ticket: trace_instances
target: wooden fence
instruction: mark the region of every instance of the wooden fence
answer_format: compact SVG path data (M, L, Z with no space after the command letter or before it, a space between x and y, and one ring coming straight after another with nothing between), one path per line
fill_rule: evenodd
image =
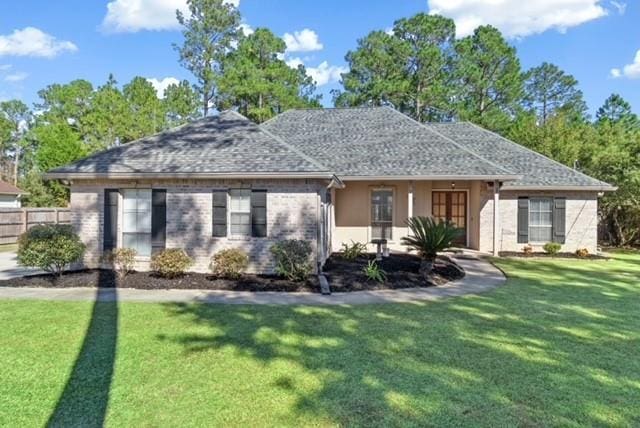
M66 224L70 223L70 208L0 208L0 244L8 244L17 242L18 237L29 228L35 225L42 224L53 224L57 223Z

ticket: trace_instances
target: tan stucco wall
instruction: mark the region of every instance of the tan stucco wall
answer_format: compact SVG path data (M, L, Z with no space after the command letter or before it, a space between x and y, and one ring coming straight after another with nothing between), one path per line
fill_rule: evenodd
M166 248L183 248L196 261L192 271L208 272L211 255L222 249L233 247L243 248L249 255L250 261L249 272L272 272L274 266L270 248L273 243L283 239L304 239L310 241L314 250L313 261L317 250L318 218L320 199L319 193L325 189L326 183L315 180L251 180L247 181L229 180L174 180L160 181L95 181L77 182L71 185L71 223L87 246L84 262L87 267L97 267L101 261L103 240L104 188L122 189L127 188L158 188L167 190L166 225ZM212 237L212 189L251 187L267 190L267 237L234 239ZM122 201L119 202L118 243L122 243ZM148 269L148 260L141 258L136 268L142 270Z
M353 181L345 183L346 188L336 190L335 219L336 226L333 234L333 250L338 251L343 243L348 243L352 240L358 242L370 242L370 191L375 188L390 188L394 190L394 215L393 238L389 245L392 249L401 250L405 249L400 243L401 237L407 235L407 228L405 222L408 216L408 203L409 181L386 182L382 181ZM479 209L480 197L473 192L479 192L481 182L455 181L454 190L468 191L468 205L467 209L468 229L468 245L472 248L478 248L479 242ZM452 190L452 181L413 181L413 215L431 215L432 209L432 190ZM372 251L374 246L369 246Z

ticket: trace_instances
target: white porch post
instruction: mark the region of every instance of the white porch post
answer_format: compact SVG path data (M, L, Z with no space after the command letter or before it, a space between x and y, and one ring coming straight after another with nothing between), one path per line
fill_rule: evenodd
M493 187L494 189L493 212L493 255L498 257L499 249L498 247L499 243L499 202L500 200L499 195L500 189L500 185L499 181L494 181Z
M335 188L332 187L330 190L331 202L329 206L329 233L330 253L333 252L335 247L334 242L335 218L335 207L336 199L335 201L336 195Z
M414 192L414 185L413 181L409 181L408 188L408 218L414 217L413 216L413 212ZM407 234L409 234L409 228L407 228Z

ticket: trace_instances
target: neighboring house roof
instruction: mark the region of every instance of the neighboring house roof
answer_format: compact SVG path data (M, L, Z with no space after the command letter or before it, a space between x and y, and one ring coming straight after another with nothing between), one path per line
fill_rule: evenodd
M23 191L17 187L7 182L0 180L0 194L9 195L18 195L25 194L27 193Z
M602 191L616 189L608 184L595 179L502 137L495 133L468 122L459 123L432 123L427 125L432 129L477 153L482 153L483 157L503 166L514 172L523 176L521 179L504 183L504 189L535 189L543 187L587 189L591 188Z
M290 110L262 124L261 128L271 132L309 156L318 159L342 179L364 179L376 177L472 178L501 179L513 179L518 177L513 172L444 137L407 116L387 107Z
M305 177L332 178L336 175L346 180L387 179L476 179L505 181L504 188L525 189L554 189L615 190L612 186L587 176L469 122L423 124L389 107L354 108L289 110L258 126L237 112L227 111L120 146L100 152L71 164L47 172L46 178L99 178L186 177L193 178L216 177L254 178L263 177Z
M114 177L112 178L155 176L171 177L176 176L202 177L219 176L229 177L235 175L239 177L256 176L305 176L332 177L328 169L269 133L238 113L226 110L219 115L200 119L188 124L97 153L68 165L51 170L47 174L48 178Z

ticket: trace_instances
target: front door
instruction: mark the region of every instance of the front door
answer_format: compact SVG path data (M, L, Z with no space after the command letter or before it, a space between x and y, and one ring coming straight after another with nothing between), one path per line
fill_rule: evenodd
M450 221L463 231L455 242L458 245L467 246L467 194L463 191L432 191L432 215L435 220L446 220Z

